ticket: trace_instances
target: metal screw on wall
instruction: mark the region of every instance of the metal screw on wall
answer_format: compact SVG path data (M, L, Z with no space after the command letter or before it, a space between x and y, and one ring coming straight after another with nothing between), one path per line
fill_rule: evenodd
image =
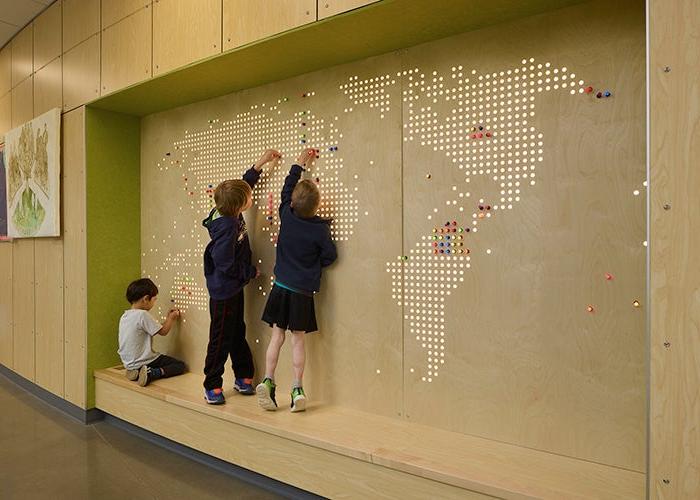
M663 70L665 73L669 73L671 70L671 68L669 66L665 66Z
M670 349L671 343L667 341L663 343L664 347L668 349L669 347Z
M663 205L664 211L665 209L667 211L671 209L671 205L667 203Z

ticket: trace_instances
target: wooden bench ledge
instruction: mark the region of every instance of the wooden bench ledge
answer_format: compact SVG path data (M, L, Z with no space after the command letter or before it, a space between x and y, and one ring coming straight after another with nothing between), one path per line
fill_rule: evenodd
M264 412L257 406L257 398L231 395L226 405L214 406L206 404L203 398L202 377L194 374L159 380L143 388L125 378L123 368L115 367L94 372L97 379L134 391L146 398L154 398L217 418L245 426L289 440L363 461L465 489L505 498L642 499L645 493L645 474L530 449L339 407L311 403L304 414L291 414L283 398L279 397L280 409L276 412Z

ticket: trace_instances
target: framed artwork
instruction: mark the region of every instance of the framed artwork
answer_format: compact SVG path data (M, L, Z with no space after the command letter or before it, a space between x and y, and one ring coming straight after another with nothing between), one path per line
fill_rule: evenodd
M8 241L7 212L7 207L6 200L7 202L6 189L6 175L4 159L4 143L0 143L0 241Z
M7 234L12 238L51 237L60 236L60 110L56 108L8 132L5 136L5 150L4 148Z

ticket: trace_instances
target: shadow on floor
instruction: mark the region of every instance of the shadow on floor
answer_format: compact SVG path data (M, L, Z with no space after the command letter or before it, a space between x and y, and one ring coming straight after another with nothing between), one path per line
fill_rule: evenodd
M164 449L105 422L83 425L57 410L0 376L0 498L4 500L63 499L135 500L139 499L188 500L211 499L271 499L282 498L268 491L217 471Z

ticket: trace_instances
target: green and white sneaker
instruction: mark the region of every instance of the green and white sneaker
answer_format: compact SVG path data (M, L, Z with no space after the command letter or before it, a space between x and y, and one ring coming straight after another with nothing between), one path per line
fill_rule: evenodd
M270 378L265 378L261 383L256 386L256 393L260 407L266 410L274 411L278 408L275 398L275 394L276 386Z
M291 401L292 399L291 408L291 412L301 412L305 411L306 407L306 399L305 394L303 388L299 387L294 387L291 393Z

